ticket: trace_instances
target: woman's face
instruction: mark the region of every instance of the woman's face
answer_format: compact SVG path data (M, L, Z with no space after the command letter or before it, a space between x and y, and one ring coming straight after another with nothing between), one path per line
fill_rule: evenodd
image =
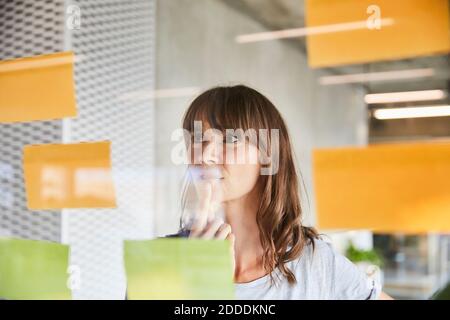
M190 172L195 182L204 183L209 182L212 187L213 197L220 202L225 202L241 198L248 194L256 186L260 173L260 165L258 161L258 148L246 139L230 133L227 137L222 131L210 129L209 126L205 126L202 142L198 141L193 143L191 150L191 159Z

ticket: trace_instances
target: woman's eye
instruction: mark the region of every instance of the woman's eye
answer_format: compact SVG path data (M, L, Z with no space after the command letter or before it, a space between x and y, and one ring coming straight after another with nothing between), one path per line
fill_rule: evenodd
M226 141L225 142L229 144L233 144L239 142L239 138L235 135L229 135L226 137Z

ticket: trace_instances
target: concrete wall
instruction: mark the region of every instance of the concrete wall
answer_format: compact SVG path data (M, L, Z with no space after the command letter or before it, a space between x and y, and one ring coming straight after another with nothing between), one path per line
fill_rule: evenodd
M367 129L365 108L362 89L355 86L323 87L317 83L318 76L325 74L321 71L312 71L307 64L307 57L299 50L287 42L295 40L272 41L247 44L237 44L233 39L240 34L267 31L264 27L244 14L236 11L222 2L215 0L159 0L157 4L157 12L156 89L192 87L204 89L218 85L242 83L255 88L270 98L279 109L287 123L292 139L299 167L303 175L311 203L304 202L307 223L314 224L314 208L312 186L311 152L313 148L318 147L365 144L367 140ZM178 223L178 181L184 169L173 165L170 158L171 148L175 145L170 140L171 132L180 126L182 116L194 96L186 97L156 99L156 144L157 184L155 188L157 203L156 213L157 215L156 234L163 234L176 230Z

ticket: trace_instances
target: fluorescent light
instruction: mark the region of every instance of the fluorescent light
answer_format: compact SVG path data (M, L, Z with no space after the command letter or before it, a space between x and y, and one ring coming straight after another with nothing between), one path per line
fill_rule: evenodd
M245 43L274 40L281 39L302 37L310 35L330 33L340 32L365 29L367 28L367 20L359 21L345 23L333 24L310 27L287 29L275 31L246 34L240 35L235 38L237 43ZM394 24L394 19L388 18L383 18L381 21L381 26L389 26Z
M365 102L368 104L393 103L401 102L422 101L441 100L447 98L447 92L443 90L425 90L421 91L394 92L387 93L367 94L365 97Z
M374 112L374 117L379 120L394 119L414 118L433 117L437 117L450 116L450 105L443 105L441 106L434 106L414 107L398 108L394 108L376 109Z
M352 83L372 82L381 81L397 80L406 79L417 78L432 77L434 74L434 69L430 68L422 68L420 69L415 69L392 71L367 73L351 74L331 76L324 76L319 78L319 83L322 85L334 85Z
M139 101L151 99L171 98L188 97L196 95L200 93L201 89L197 87L185 87L183 88L176 88L162 89L143 91L137 91L126 93L120 96L118 100L126 100Z

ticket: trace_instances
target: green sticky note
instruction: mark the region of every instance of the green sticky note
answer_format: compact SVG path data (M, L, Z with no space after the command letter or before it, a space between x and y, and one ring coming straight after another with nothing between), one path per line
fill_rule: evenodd
M0 238L0 297L5 299L20 300L62 300L71 299L71 292L67 286L68 282L68 269L69 247L65 245L50 242L16 239Z
M230 243L228 241L172 238L141 241L125 241L124 250L128 290L128 298L133 300L150 299L234 299L234 291L233 274Z

